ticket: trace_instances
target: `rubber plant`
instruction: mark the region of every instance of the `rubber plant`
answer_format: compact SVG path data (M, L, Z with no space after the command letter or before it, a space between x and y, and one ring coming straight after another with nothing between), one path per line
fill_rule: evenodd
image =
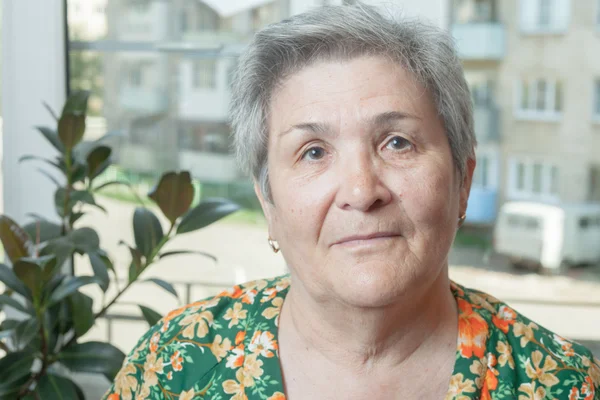
M168 282L155 278L143 278L151 265L164 258L186 253L198 253L191 250L163 251L164 246L176 236L200 229L238 210L236 203L223 199L205 200L192 208L194 192L189 172L170 172L164 174L149 196L170 223L165 232L156 214L151 210L142 206L135 210L132 223L135 244L127 244L131 255L126 286L118 288L116 271L110 256L101 248L98 233L90 226L80 226L80 219L90 207L104 208L95 201L97 193L110 185L125 184L115 181L97 184L97 179L111 164L111 148L105 144L104 138L94 141L83 141L89 92L77 92L68 98L59 117L48 108L56 120L57 128L36 128L59 153L53 160L28 155L21 160L37 160L55 171L54 175L43 169L39 170L56 184L54 199L58 223L31 213L32 221L22 227L6 215L0 215L0 237L8 265L0 264L0 280L5 288L0 300L0 399L84 399L83 391L69 377L68 371L104 374L111 381L121 366L125 355L111 343L81 340L99 318L103 317L131 286L142 281L155 283L177 297L177 291ZM97 304L79 289L87 285L98 285L105 293L113 283L117 288L114 297ZM94 272L91 276L77 275L74 254L87 256ZM151 326L161 318L160 313L140 305L141 313Z

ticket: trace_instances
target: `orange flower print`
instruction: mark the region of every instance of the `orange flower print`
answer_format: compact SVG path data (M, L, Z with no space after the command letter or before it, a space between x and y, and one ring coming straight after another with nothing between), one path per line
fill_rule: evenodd
M269 358L274 356L273 350L277 350L277 344L272 333L267 331L263 332L257 331L252 338L251 343L247 346L250 352L261 355L264 357Z
M231 352L231 353L227 358L226 368L235 369L240 367L243 366L245 353L243 348L234 348Z
M579 390L575 387L573 387L570 392L569 396L569 400L578 400L579 398Z
M196 392L192 389L189 389L191 390L181 392L179 397L178 400L193 400L195 393Z
M247 316L247 310L242 310L242 303L235 303L233 307L228 309L225 314L223 318L230 321L228 327L231 328L239 323L239 321L245 319Z
M510 368L514 370L515 366L514 360L512 354L512 347L507 343L499 341L496 347L496 351L500 354L498 361L501 366L508 364Z
M527 384L521 384L519 388L519 392L523 392L523 395L519 395L518 400L544 400L546 396L546 391L543 387L539 387L536 389L536 382L532 382Z
M459 332L459 348L461 356L465 358L470 358L474 356L478 358L483 358L485 351L486 342L488 335L488 325L481 315L474 312L471 304L464 300L459 298L457 302L459 310L459 320L458 324Z
M590 376L586 377L581 389L581 396L584 396L583 400L594 400L595 396L594 397L595 391L594 384Z
M261 315L270 320L277 317L280 313L284 300L282 297L276 297L272 302L273 307L266 308ZM276 319L275 321L276 327L278 324L278 319Z
M470 396L464 394L469 393L476 393L476 388L473 380L468 379L464 380L464 376L462 373L458 373L451 377L449 388L445 400L469 400Z
M517 316L516 312L507 306L503 305L499 309L497 313L492 317L492 321L494 325L504 333L507 334L510 326L514 324Z
M230 379L223 382L223 389L226 394L231 394L235 395L231 397L230 400L248 400L246 395L244 386L240 383L234 380Z
M150 395L150 389L147 385L143 385L141 389L137 394L136 396L136 400L147 400Z
M533 380L537 380L546 387L550 387L559 383L558 378L552 373L557 367L557 363L550 356L546 356L543 367L541 365L543 358L543 354L538 350L531 353L531 357L528 361L526 368L526 373L529 378Z
M257 290L255 289L251 290L249 290L245 292L244 296L242 298L242 302L250 305L254 304L255 298L257 294Z
M226 291L222 292L219 296L224 297L229 297L233 299L237 299L243 296L244 292L239 285L232 287L231 291Z
M182 370L183 357L181 357L180 351L176 351L170 358L170 362L172 366L174 371L178 371L177 372Z
M179 322L179 326L183 326L186 328L181 333L183 337L188 339L192 339L196 336L200 338L204 337L208 334L209 330L209 326L213 323L214 318L212 312L204 311L200 313L196 313L188 315Z
M168 380L172 380L173 376L173 375L172 371L169 371L168 375L167 373L167 378Z
M492 398L490 392L496 390L498 386L498 378L499 372L494 368L497 363L496 357L492 354L488 354L488 359L487 368L481 394L481 400L491 400Z
M213 342L210 347L211 351L219 363L223 359L231 349L232 345L229 338L222 339L221 335L216 335Z
M600 386L600 360L594 357L590 367L589 370L589 374L592 380L596 386Z
M575 355L574 350L572 346L572 344L573 343L559 335L555 334L553 336L554 341L555 341L560 345L564 355L568 357L571 357Z
M246 332L247 331L240 331L236 334L235 341L235 345L237 346L241 344L245 340Z
M113 393L109 395L106 400L120 400L119 395L115 393Z
M253 387L256 379L260 378L264 372L262 368L263 361L258 359L256 354L252 354L245 357L244 362L242 368L239 368L236 373L236 379L245 387Z
M158 347L158 343L160 339L160 334L157 332L152 335L150 342L150 352L154 353L155 352L157 351Z
M154 386L158 384L158 379L157 374L163 374L163 361L160 357L157 359L157 353L149 353L144 364L144 372L143 376L145 385L150 386Z
M280 392L275 392L272 396L267 399L268 400L286 400L286 398L284 394Z
M274 288L270 288L266 289L263 293L263 296L261 300L261 303L264 303L269 301L273 299L277 294L278 293L276 288L272 287Z
M115 378L114 385L114 391L120 395L119 397L116 393L117 399L130 400L132 399L132 392L138 386L138 382L135 376L136 372L136 367L132 364L125 364L119 372Z
M520 343L521 347L525 347L529 342L535 340L534 331L538 329L538 327L535 323L531 322L527 325L516 321L513 328L513 332L516 337L521 337Z

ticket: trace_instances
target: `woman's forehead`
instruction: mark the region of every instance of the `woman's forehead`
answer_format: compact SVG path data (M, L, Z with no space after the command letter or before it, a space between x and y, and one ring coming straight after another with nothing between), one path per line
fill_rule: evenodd
M418 119L425 119L437 113L431 97L421 84L402 68L391 61L377 57L364 57L347 61L328 61L316 63L301 70L290 76L277 88L272 97L270 119L271 132L281 132L298 123L309 123L327 120L332 124L337 119L341 121L374 121L378 115L389 113L403 114Z

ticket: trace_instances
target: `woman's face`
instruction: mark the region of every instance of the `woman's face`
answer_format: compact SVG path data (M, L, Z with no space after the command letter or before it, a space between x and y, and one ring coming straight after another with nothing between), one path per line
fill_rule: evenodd
M343 62L321 62L303 69L289 78L273 93L269 121L268 165L273 204L261 200L268 221L271 236L278 241L293 277L313 297L323 300L335 300L358 307L379 307L391 304L421 286L431 284L447 267L447 256L457 228L458 217L465 211L474 163L470 161L467 177L461 187L453 162L448 140L430 94L407 73L391 62L379 57L365 57Z

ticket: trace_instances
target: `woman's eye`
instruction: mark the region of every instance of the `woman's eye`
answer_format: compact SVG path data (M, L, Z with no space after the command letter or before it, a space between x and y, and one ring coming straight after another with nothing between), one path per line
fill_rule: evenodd
M305 151L302 157L304 159L314 160L318 160L324 157L325 153L325 150L321 147L320 147L314 146L316 147L312 147Z
M412 146L412 144L406 139L402 137L398 136L394 136L393 138L389 140L386 146L388 148L394 150L402 150L413 147Z

